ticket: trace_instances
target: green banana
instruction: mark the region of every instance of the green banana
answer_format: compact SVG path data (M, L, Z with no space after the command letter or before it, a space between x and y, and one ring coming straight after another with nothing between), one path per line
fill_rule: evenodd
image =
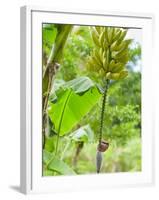
M93 58L92 61L93 67L95 72L96 71L97 71L101 69L101 65L97 62L95 58Z
M130 44L132 40L125 39L127 32L127 31L122 28L104 27L97 26L93 28L92 29L92 37L93 41L96 46L96 47L92 52L90 57L92 58L88 60L88 69L93 71L98 72L100 77L104 77L107 79L117 80L125 78L128 74L129 73L125 70L125 66L129 59L128 49Z
M121 51L123 49L127 49L129 45L132 41L133 40L126 40L122 42L118 45L116 42L115 44L113 43L111 47L111 50L114 51Z
M126 43L122 42L119 44L116 42L115 42L111 45L110 49L113 51L120 51L123 47L124 49L125 44Z
M108 61L105 57L103 61L103 66L106 72L108 71Z
M120 62L124 64L126 64L128 62L129 58L129 57L130 56L126 55L124 56L123 56L117 59L116 62Z
M101 68L99 71L99 73L102 77L105 76L105 71Z
M113 68L112 71L114 73L120 72L120 71L124 69L124 65L121 63L116 63Z
M94 58L94 57L90 60L89 61L87 67L87 69L98 72L101 68L101 65L98 64Z
M121 71L120 74L120 79L121 79L125 78L128 74L128 71Z
M115 32L114 28L110 28L110 32L109 30L108 35L109 43L111 44L113 40L114 36L114 30Z
M110 47L111 52L112 51L116 51L116 50L118 47L117 43L116 42L116 41L112 43Z
M114 58L117 59L119 59L124 56L127 55L127 49L123 48L122 50L117 53L116 54Z
M123 32L121 33L119 38L117 42L118 45L123 41L127 33L127 30L123 30L125 31L121 31Z
M99 35L100 35L100 33L101 27L99 26L95 26L95 28Z
M111 72L112 72L113 68L114 68L115 62L116 61L112 60L111 61L109 64L108 71Z
M115 60L111 60L110 64L109 65L109 71L113 73L116 73L122 71L124 67L124 64L119 62L117 63L116 64Z
M92 31L92 38L95 44L99 47L100 47L99 38L98 40L99 36L96 30L94 28Z
M114 80L119 80L120 78L120 73L111 73L111 77L110 78Z
M108 27L105 27L104 29L105 35L105 39L108 45L109 43L108 31Z
M103 46L104 42L105 33L103 32L102 32L99 37L99 41L101 48Z
M107 72L109 73L106 73L106 77L107 79L111 79L112 72L111 74L111 72Z
M89 70L92 71L90 70L95 71L94 64L92 60L93 59L89 59L89 61L88 61L86 66L88 70Z
M103 49L101 47L99 50L99 55L101 60L103 60Z
M116 31L116 33L114 37L112 42L113 42L117 41L120 37L122 33L122 31L118 29L118 31Z
M104 42L102 47L104 48L102 49L106 49L104 50L108 49L109 44L108 43L106 39L104 37Z
M100 65L102 65L102 61L100 57L99 51L95 50L94 52L94 56L97 61L99 64Z

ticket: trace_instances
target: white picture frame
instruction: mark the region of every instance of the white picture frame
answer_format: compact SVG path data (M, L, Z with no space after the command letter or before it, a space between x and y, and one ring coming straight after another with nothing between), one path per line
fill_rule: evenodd
M80 11L76 10L72 11L59 10L47 8L25 6L21 8L21 150L21 184L21 192L26 194L31 193L56 192L67 191L75 191L93 189L97 188L104 189L109 187L126 186L153 185L154 181L154 146L153 115L152 82L153 82L152 75L153 66L152 65L152 44L153 16L149 14L123 13L100 11ZM93 175L68 176L52 177L42 177L42 136L41 132L42 124L41 110L42 100L41 96L42 88L42 71L40 67L32 67L35 66L42 66L41 56L42 58L42 37L41 24L45 22L50 23L79 24L88 25L98 25L142 28L143 33L142 54L142 65L144 66L142 70L142 172L129 173L131 172Z

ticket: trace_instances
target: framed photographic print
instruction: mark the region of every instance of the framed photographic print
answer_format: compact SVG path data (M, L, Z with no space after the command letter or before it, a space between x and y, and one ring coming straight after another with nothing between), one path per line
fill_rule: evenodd
M101 188L116 186L130 186L149 185L153 183L154 174L153 161L153 128L152 69L152 36L153 16L145 14L87 11L69 11L32 7L21 7L21 14L21 191L25 193L48 192L55 192Z

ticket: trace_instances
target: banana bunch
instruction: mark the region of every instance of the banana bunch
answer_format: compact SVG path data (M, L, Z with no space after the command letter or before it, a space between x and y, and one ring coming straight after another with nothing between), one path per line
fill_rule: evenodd
M97 26L92 28L91 35L92 33L92 38L96 47L92 51L90 57L89 55L87 66L88 70L92 71L97 72L99 73L100 77L104 77L107 79L117 80L125 78L128 74L128 71L125 70L125 66L128 61L129 57L128 56L128 47L132 40L125 39L126 33L127 35L127 31L121 28L105 27L101 27Z

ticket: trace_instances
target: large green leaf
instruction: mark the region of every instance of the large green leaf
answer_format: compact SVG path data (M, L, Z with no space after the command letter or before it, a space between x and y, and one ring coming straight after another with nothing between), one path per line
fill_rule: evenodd
M93 142L94 137L94 133L90 126L91 125L86 125L84 126L83 126L78 129L72 133L71 133L70 137L72 141L79 142Z
M63 175L74 175L75 173L68 165L61 160L57 158L58 157L53 154L45 150L43 150L43 162L47 169L43 171L45 171L48 173L44 173L49 175L50 173L50 171L55 171Z
M99 100L101 96L101 94L99 90L92 80L87 77L80 77L66 83L60 87L60 88L55 91L55 95L51 102L48 110L49 116L51 120L54 125L55 132L56 132L61 136L62 136L70 132L73 127L78 124L81 119L86 115Z
M57 29L54 25L50 24L43 24L42 34L44 35L42 35L43 39L43 47L45 51L47 54L48 55L50 53L51 49L56 37L57 33Z

